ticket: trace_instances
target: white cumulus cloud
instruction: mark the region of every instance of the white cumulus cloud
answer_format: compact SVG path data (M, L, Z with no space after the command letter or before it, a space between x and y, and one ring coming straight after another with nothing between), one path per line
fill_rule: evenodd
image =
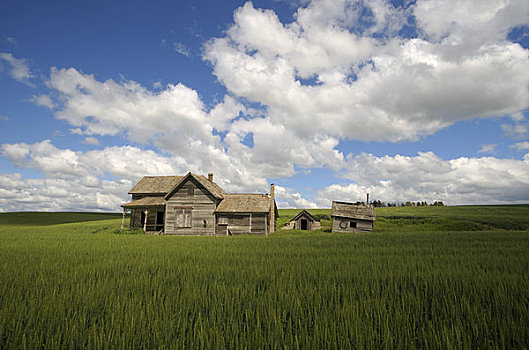
M29 81L33 76L30 71L29 64L27 60L22 58L16 58L10 53L0 53L0 60L2 60L8 64L10 68L9 73L12 78L16 80L24 83L31 86L33 85Z
M385 27L385 33L393 33L404 24L404 14L386 1L367 2L365 6L371 9L373 24L362 32L357 29L361 4L354 1L314 1L299 9L292 23L282 23L273 11L257 9L249 2L235 12L234 23L223 37L210 40L205 48L204 58L212 63L216 77L235 96L244 98L267 107L266 115L272 123L282 125L306 141L312 139L316 131L331 137L370 141L384 141L413 140L421 136L431 134L458 121L482 117L515 115L529 106L529 69L528 50L506 40L508 29L528 20L525 1L490 1L492 9L477 4L473 15L464 16L470 2L446 1L420 1L407 12L413 11L425 35L414 39L405 39L398 37L380 39L372 34ZM460 14L452 25L444 11L452 8ZM486 28L489 35L478 35L480 28ZM508 22L506 15L514 15L514 21ZM302 79L312 79L313 83L305 84ZM471 39L474 45L470 47L465 43Z
M316 201L320 205L329 207L331 200L364 201L367 193L371 194L370 198L385 202L422 201L432 202L440 200L448 204L465 204L526 203L529 197L529 156L523 160L501 159L493 157L471 158L464 157L448 160L441 159L432 152L419 152L417 156L386 156L380 157L364 153L347 159L348 172L342 176L355 182L331 185L319 191Z

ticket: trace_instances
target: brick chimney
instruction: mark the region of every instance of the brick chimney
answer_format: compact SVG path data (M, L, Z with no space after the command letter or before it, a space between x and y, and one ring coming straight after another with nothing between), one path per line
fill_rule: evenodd
M271 201L270 208L270 233L275 232L276 228L275 208L275 193L274 184L270 184L270 203Z
M208 173L208 180L211 182L213 182L213 173Z

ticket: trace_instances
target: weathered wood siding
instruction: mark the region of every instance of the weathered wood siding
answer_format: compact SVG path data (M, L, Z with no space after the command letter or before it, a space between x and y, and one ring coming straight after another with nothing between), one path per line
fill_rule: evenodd
M311 231L313 230L313 221L307 217L305 216L303 216L294 221L294 229L297 230L302 230L302 220L306 220L307 225L306 226L306 230Z
M216 199L198 182L190 178L169 198L167 199L165 219L165 234L192 235L215 235L215 222L214 213L216 206ZM177 222L177 210L183 208L191 208L191 227L187 227L183 228L175 226Z
M130 228L133 229L137 229L143 227L143 223L141 221L141 210L133 209L132 211L131 209Z
M268 214L252 214L252 221L251 232L252 234L261 235L267 235L269 231L269 225L268 220L269 222Z
M373 222L364 220L353 219L349 218L333 217L332 224L332 232L346 233L355 232L368 232L372 231L373 227ZM350 227L350 222L355 222L357 227ZM345 228L341 226L346 226Z
M132 209L131 211L130 226L131 229L136 229L141 228L143 227L143 223L141 221L141 214L142 210L136 209ZM133 194L132 197L132 201L140 199L145 197L145 195L141 195Z
M216 222L217 220L216 233L218 235L237 235L244 234L263 235L267 235L269 231L268 214L252 213L217 213Z

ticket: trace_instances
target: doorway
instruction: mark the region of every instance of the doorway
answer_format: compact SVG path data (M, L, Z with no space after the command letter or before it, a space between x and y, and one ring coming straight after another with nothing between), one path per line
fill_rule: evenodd
M140 212L141 213L140 216L140 222L138 226L139 227L143 228L145 223L145 213L142 209Z
M308 224L307 219L301 219L300 222L301 230L307 230L308 228Z
M158 211L156 215L156 231L159 231L163 229L164 227L164 212L162 211Z

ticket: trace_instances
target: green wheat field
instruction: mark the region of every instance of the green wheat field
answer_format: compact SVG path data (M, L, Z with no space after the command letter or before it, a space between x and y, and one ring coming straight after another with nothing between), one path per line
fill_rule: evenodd
M334 234L329 232L330 210L309 210L322 220L323 230L312 232L280 230L270 236L196 237L150 236L127 231L120 233L121 215L85 213L0 213L0 349L27 349L84 348L95 349L176 348L222 348L313 349L432 348L527 349L529 345L529 205L507 206L415 207L378 208L374 233ZM300 210L280 210L279 228Z

